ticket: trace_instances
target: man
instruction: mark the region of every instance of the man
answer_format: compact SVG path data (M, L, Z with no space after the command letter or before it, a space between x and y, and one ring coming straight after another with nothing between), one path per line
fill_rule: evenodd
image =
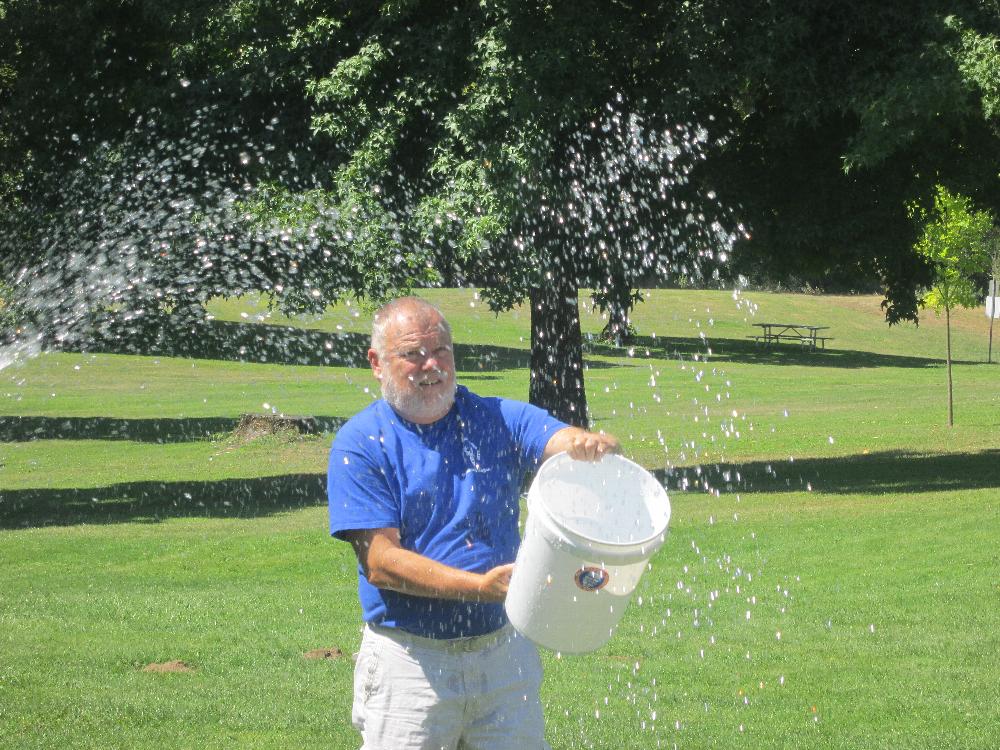
M450 327L438 309L420 298L406 297L391 302L376 312L368 358L384 396L351 419L338 432L330 454L328 485L331 534L351 542L359 560L359 595L366 624L355 670L353 723L362 734L364 750L546 749L540 699L541 665L535 646L511 628L502 609L518 546L519 491L525 476L549 457L565 450L576 459L595 460L620 448L614 437L567 426L530 404L495 398L482 398L457 385Z

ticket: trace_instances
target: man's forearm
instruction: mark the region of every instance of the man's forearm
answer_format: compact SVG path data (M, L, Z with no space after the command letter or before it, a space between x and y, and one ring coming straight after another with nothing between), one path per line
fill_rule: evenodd
M402 547L397 529L377 529L351 532L348 537L354 547L366 578L375 587L416 596L465 601L502 602L505 597L513 565L501 565L482 573L461 570Z
M373 560L367 577L370 583L377 587L411 595L458 600L476 600L482 583L482 575L453 567L400 547L381 550L377 560Z

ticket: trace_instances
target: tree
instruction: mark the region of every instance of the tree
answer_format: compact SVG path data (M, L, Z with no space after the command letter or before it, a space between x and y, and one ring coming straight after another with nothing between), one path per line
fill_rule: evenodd
M643 301L642 291L636 288L641 281L628 278L625 274L612 274L606 289L593 291L592 296L593 302L609 319L601 333L601 339L619 347L630 342L636 333L631 321L630 314L635 305Z
M998 199L992 166L1000 157L994 118L997 15L977 0L955 0L946 19L934 0L893 4L804 2L780 8L769 2L546 3L493 0L458 8L438 0L399 0L373 5L344 0L113 1L7 0L0 35L0 185L3 204L0 258L16 269L44 268L83 290L94 275L80 253L134 266L117 296L119 309L197 310L201 294L263 289L287 309L314 309L346 293L377 299L414 284L478 283L498 311L527 299L532 309L532 399L575 423L586 419L577 289L591 287L618 329L626 330L636 288L644 279L709 279L735 239L733 273L781 274L821 284L831 277L849 288L874 283L884 292L889 322L916 316L915 289L930 277L928 266L911 249L915 235L902 207L943 180L988 205ZM143 162L142 173L172 175L136 215L127 214L129 181L111 181L127 192L120 211L81 220L66 197L66 182L114 201L104 176ZM187 144L167 160L154 157L160 143Z
M990 276L990 284L987 290L988 303L987 308L990 318L988 341L988 363L992 363L992 347L994 319L1000 314L1000 297L998 297L998 280L1000 280L1000 228L994 227L989 232L986 239L986 259L988 263Z
M985 252L984 242L992 224L992 218L988 212L974 210L969 199L938 185L936 190L932 209L926 210L917 205L911 205L911 215L922 224L922 233L915 246L916 251L927 260L934 273L934 284L923 297L922 304L934 308L938 315L943 308L946 318L948 401L948 425L953 426L954 420L950 320L951 310L957 306L971 307L977 304L977 292L971 276L981 268Z
M11 0L0 35L0 267L27 305L30 328L25 344L33 348L41 341L80 344L95 335L155 338L191 335L191 326L204 321L203 303L209 298L260 291L285 312L317 311L345 294L380 299L429 280L422 253L401 253L393 242L394 224L367 224L365 232L354 232L373 202L366 194L332 207L317 175L329 174L337 163L311 149L305 71L336 62L336 30L351 25L323 17L318 2L205 3L90 0L82 3Z
M741 20L725 24L732 31L715 49L715 58L698 61L733 100L728 120L731 136L724 156L708 163L725 203L741 206L740 218L750 227L751 238L736 244L731 271L757 279L784 281L789 278L819 289L881 291L889 323L918 317L917 290L930 282L929 268L912 249L917 236L905 205L931 196L935 182L946 181L987 206L1000 203L994 166L1000 158L995 112L997 77L987 62L1000 25L995 3L951 1L945 16L940 3L916 1L876 4L852 1L833 5L817 1L778 6L768 3L740 4Z
M346 157L335 178L334 201L359 193L377 194L385 216L396 220L410 246L431 248L436 269L450 263L457 277L482 285L493 309L502 310L528 299L532 322L531 401L578 425L587 421L578 309L578 289L589 285L605 294L647 275L696 276L708 256L732 242L715 195L690 178L693 168L716 144L711 134L693 123L691 102L657 83L668 72L687 64L684 49L662 43L670 35L666 9L648 7L641 12L600 3L582 3L555 8L548 4L492 2L458 12L447 3L392 3L371 14L349 57L309 85L317 107L312 126L329 147L343 149Z
M638 118L655 132L662 123L696 123L712 128L710 158L686 176L701 194L687 205L708 206L706 224L738 225L715 208L716 192L751 231L734 249L733 275L750 272L883 292L888 322L918 317L916 289L930 281L930 268L913 250L915 235L905 204L930 192L934 181L946 179L991 204L1000 198L991 165L1000 160L1000 143L992 123L989 43L998 27L997 15L975 0L953 3L946 18L933 0L893 4L807 2L780 8L762 1L736 5L724 2L648 4L631 7L583 2L570 7L493 1L463 14L436 3L394 3L370 21L350 58L311 88L322 111L314 120L317 131L351 147L348 162L359 189L376 184L399 215L415 204L448 206L450 233L437 235L459 252L438 253L471 273L488 266L487 296L498 308L531 297L536 360L532 387L552 383L552 393L536 395L551 407L567 389L580 394L574 286L597 286L596 299L625 330L637 279L694 269L690 244L721 250L725 243L673 239L674 260L656 247L642 249L641 221L605 221L606 234L625 238L603 269L565 222L579 202L568 195L575 153L597 173L600 157L577 142L589 125L614 129L598 117ZM470 218L492 216L487 233L467 229ZM552 368L553 359L574 365L561 373ZM548 330L548 353L536 348ZM657 191L637 189L640 202ZM580 412L579 395L569 405Z

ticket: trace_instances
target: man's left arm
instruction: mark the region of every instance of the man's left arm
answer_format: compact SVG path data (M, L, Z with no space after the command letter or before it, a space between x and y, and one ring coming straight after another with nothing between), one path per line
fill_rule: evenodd
M592 432L576 427L566 427L553 434L546 444L542 457L542 462L555 455L562 452L567 452L574 460L598 461L607 453L620 453L621 449L620 443L614 436L601 432Z

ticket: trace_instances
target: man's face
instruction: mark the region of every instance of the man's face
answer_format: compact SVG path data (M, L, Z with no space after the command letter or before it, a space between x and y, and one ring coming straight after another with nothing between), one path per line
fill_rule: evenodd
M420 424L429 424L445 417L454 402L456 388L454 359L451 339L440 315L432 310L402 310L396 314L386 330L384 350L382 356L372 348L368 353L374 376L380 381L383 398L405 419Z

